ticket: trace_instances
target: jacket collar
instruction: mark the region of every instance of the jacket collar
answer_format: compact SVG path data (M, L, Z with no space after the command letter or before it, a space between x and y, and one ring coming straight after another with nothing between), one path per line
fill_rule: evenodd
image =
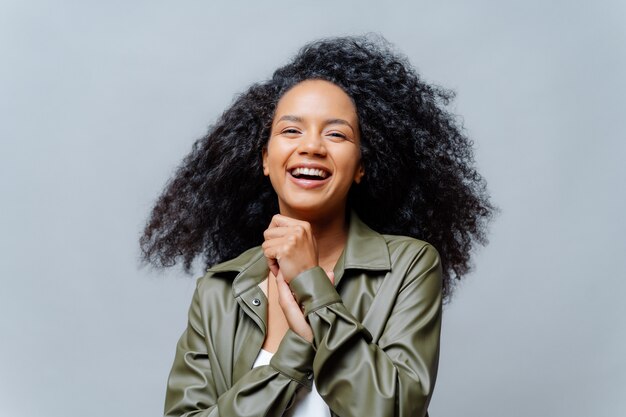
M352 269L378 271L389 271L391 267L388 248L384 237L370 228L362 222L356 213L352 210L350 216L348 235L345 248L334 269L335 277L335 287L339 282L345 270ZM261 246L255 246L235 258L213 266L206 271L215 273L238 272L233 281L233 294L237 296L261 282L267 277L269 271Z

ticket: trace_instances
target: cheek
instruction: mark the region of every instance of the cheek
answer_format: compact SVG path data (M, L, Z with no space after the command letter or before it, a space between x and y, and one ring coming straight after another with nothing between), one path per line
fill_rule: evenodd
M270 178L279 178L284 172L284 168L285 160L284 156L280 152L276 152L276 149L270 149L267 154L265 161L264 168L264 174Z
M269 170L280 168L282 168L295 150L294 144L281 138L272 138L268 142L264 156L264 163Z

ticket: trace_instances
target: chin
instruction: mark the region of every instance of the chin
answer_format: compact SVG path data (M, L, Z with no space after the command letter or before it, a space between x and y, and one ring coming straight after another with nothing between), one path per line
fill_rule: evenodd
M303 202L299 202L295 204L279 204L281 213L288 216L290 215L303 220L312 219L318 219L321 217L330 217L335 214L338 213L344 214L344 210L340 207L332 208L325 202L313 202L309 203Z

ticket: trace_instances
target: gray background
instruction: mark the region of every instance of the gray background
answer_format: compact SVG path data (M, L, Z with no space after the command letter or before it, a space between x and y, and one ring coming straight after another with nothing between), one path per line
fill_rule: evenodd
M490 245L477 251L475 269L445 312L440 373L431 408L431 416L626 416L626 368L624 232L625 194L626 1L485 1L345 2L75 1L4 1L0 5L0 277L0 416L161 416L165 385L177 340L184 327L194 282L176 269L160 272L138 267L138 237L153 201L192 143L231 101L252 82L266 78L305 42L323 36L380 32L408 56L427 80L458 90L453 110L462 116L467 133L475 139L477 163L501 212L491 228Z

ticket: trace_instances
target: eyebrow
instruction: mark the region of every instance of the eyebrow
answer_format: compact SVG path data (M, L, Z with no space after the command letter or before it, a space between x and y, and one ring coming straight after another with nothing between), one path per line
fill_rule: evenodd
M354 130L351 124L347 121L343 119L335 118L331 118L333 119L326 119L324 122L325 125L334 124L338 124L345 125L349 127L353 130ZM301 123L304 121L301 117L293 115L285 115L278 119L277 122L284 121L289 121L294 122Z

